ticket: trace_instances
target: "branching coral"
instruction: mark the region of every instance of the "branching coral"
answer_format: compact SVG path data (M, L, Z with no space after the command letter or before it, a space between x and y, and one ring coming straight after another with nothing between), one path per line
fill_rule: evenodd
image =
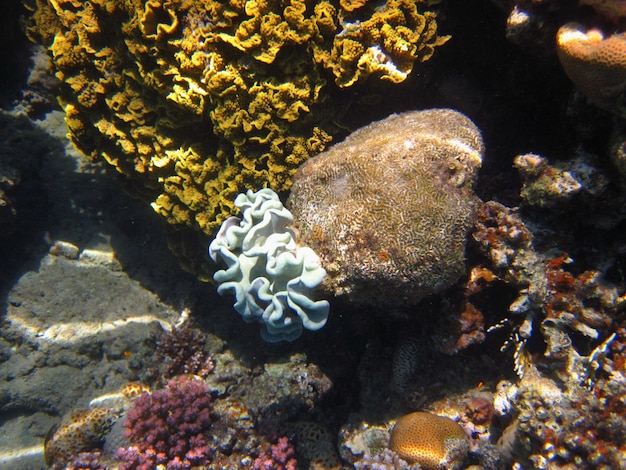
M81 2L74 0L25 0L25 4L33 11L28 35L48 47L62 85L61 101L72 140L88 157L102 158L132 180L132 188L172 225L190 227L211 236L233 209L233 198L243 190L269 186L278 191L288 190L295 169L310 156L323 150L337 128L333 122L341 113L342 101L330 98L340 90L326 82L327 68L343 88L372 74L396 82L403 81L416 62L426 61L445 38L438 36L435 18L427 1L390 0L381 8L353 8L343 2L287 0L232 1L104 0Z
M271 450L269 454L263 452L253 463L254 470L296 470L297 466L297 461L295 457L295 450L287 437L285 436L279 438L277 442L271 445Z
M169 468L188 468L205 465L210 461L211 451L206 433L211 425L210 411L212 407L211 398L207 385L199 380L183 376L169 381L165 389L151 394L145 393L136 399L127 414L125 424L127 429L126 435L132 445L118 450L117 456L121 461L120 469L125 470L140 468L157 468L157 464Z

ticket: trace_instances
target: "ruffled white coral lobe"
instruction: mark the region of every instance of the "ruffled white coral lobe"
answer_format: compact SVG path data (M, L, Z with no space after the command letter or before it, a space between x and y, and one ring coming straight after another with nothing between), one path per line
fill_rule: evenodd
M288 227L293 221L293 216L283 205L277 194L266 188L256 192L249 191L236 197L235 204L241 211L241 218L231 217L223 223L216 237L209 246L209 255L213 261L225 264L226 269L215 272L214 279L219 285L217 290L220 295L232 291L236 299L234 308L247 321L260 321L264 326L260 334L268 342L291 341L299 337L304 329L317 330L325 325L329 314L329 303L325 300L313 300L313 293L326 276L326 272L321 266L318 256L309 247L301 247L296 244L295 233Z

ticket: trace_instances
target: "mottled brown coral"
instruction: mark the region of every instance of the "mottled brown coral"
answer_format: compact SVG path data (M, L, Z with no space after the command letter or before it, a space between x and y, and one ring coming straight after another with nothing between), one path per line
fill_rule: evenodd
M482 160L483 148L480 132L466 116L452 110L438 109L394 115L354 132L344 141L306 162L296 175L288 203L301 232L302 242L316 250L328 274L328 286L337 295L346 294L361 302L395 303L414 302L451 285L465 271L464 254L467 232L473 223L474 203L471 187Z
M50 431L45 443L45 454L46 464L52 468L64 468L71 458L76 456L79 452L92 450L100 444L118 417L116 412L103 408L93 408L73 412L63 419L57 428Z
M557 49L559 58L566 73L580 91L585 95L597 106L621 115L626 115L626 110L622 107L623 96L626 91L626 34L616 34L605 38L601 31L595 29L587 31L583 26L575 23L568 23L559 29L557 36Z
M234 196L245 189L257 189L268 186L277 191L289 190L295 169L310 156L323 150L330 140L344 104L330 96L340 91L325 78L334 75L342 87L373 74L397 82L407 76L414 62L426 60L444 39L437 36L435 18L426 1L390 0L381 9L362 8L340 14L339 2L313 2L298 0L215 1L167 0L24 0L32 13L28 35L48 47L59 78L63 83L61 99L72 141L91 158L103 158L131 180L131 187L174 227L188 227L209 235L232 213ZM189 250L184 237L178 237L179 251ZM360 41L365 47L351 47Z

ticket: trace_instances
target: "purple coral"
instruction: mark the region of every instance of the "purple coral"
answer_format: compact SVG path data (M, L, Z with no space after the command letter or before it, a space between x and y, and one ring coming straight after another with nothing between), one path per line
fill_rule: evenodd
M264 452L254 461L254 470L296 470L297 466L297 462L295 458L295 452L292 444L287 437L280 437L277 442L278 443L272 445L270 455Z
M123 470L148 470L160 465L169 470L189 469L196 466L206 465L210 461L211 451L206 433L211 424L210 413L212 403L207 385L199 380L182 376L168 382L165 389L151 394L144 393L133 402L132 408L128 411L125 423L127 429L125 433L132 446L118 449L117 456L122 462L119 468Z

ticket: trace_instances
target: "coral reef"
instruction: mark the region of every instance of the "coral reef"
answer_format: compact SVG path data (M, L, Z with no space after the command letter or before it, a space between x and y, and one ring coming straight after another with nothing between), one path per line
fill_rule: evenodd
M226 220L209 246L209 254L213 261L226 264L227 269L215 272L214 279L218 284L219 295L232 290L236 298L235 309L248 322L257 321L263 324L261 335L267 341L272 342L296 340L301 334L303 329L318 330L326 324L329 311L329 301L313 299L315 290L327 275L314 251L305 246L297 246L295 232L287 226L293 221L293 216L282 204L276 193L267 188L254 193L250 190L245 194L240 194L235 200L235 205L240 208L242 218L232 217Z
M440 416L425 412L413 412L398 419L391 432L389 448L409 463L419 463L425 470L434 470L441 468L460 469L467 456L469 445L465 431L455 422L449 418Z
M583 94L594 104L604 109L615 113L624 116L626 112L622 106L623 96L626 91L626 34L615 34L607 37L598 29L588 30L578 23L567 23L557 31L557 46L558 56L565 72Z
M430 59L436 47L443 45L450 36L437 36L437 27L434 14L430 12L421 13L420 8L422 2L409 0L387 0L382 8L376 9L370 18L364 20L342 21L343 29L334 37L332 50L316 50L316 59L333 71L336 84L342 87L347 87L373 74L385 80L397 83L404 81L413 68L415 61L422 62ZM349 8L343 8L350 11L356 10L351 3Z
M79 453L74 460L67 465L66 470L105 470L108 468L100 461L101 453L97 451L92 452L83 452Z
M76 410L65 417L57 427L52 429L48 436L44 445L46 465L52 469L63 469L80 453L97 449L119 416L118 412L105 408L92 408L90 409Z
M445 108L394 115L352 133L346 140L308 161L299 169L288 202L303 241L320 255L328 276L325 286L337 295L348 294L353 301L373 303L384 301L398 304L413 302L448 287L465 272L464 255L467 233L473 223L475 202L472 192L472 184L481 165L483 148L480 132L468 118L457 112Z
M342 113L343 99L333 99L340 89L326 81L326 68L342 88L373 75L390 82L404 81L416 62L426 61L447 38L438 36L436 18L426 0L389 0L380 8L342 8L340 2L317 2L270 0L255 2L221 2L210 0L194 2L98 0L92 2L24 0L31 12L28 35L48 48L61 84L61 101L72 141L90 158L102 158L131 180L129 186L170 223L211 236L232 211L234 196L244 190L269 186L278 192L289 188L294 170L311 155L321 152L337 130L334 122ZM180 235L172 242L189 270L198 272L200 262L183 250L194 251L195 243Z
M595 355L601 375L590 389L581 385L576 374L569 374L560 386L553 380L542 375L534 368L525 375L517 385L504 381L499 384L495 398L496 410L511 421L498 442L501 453L507 462L529 465L540 468L567 468L571 465L581 469L599 468L604 469L621 468L626 460L626 437L623 424L626 398L626 378L623 371L625 334L623 327L603 353Z
M608 338L615 327L616 314L626 307L626 295L621 295L617 287L604 280L601 271L587 270L575 275L565 270L564 266L573 261L565 252L541 252L534 249L533 235L518 215L501 204L491 201L484 204L479 211L477 224L473 237L489 260L499 278L518 290L518 295L509 307L510 316L491 329L498 328L516 319L511 339L506 343L515 345L514 357L516 371L521 377L529 363L529 357L525 347L535 330L534 325L540 326L541 334L546 345L544 356L553 364L570 364L565 370L555 367L554 372L562 375L565 381L575 365L585 361L578 351L588 347L604 338ZM574 346L573 335L581 335L587 341L577 340L578 346Z
M152 468L161 465L171 468L189 468L193 466L205 465L210 461L211 455L207 433L211 424L210 412L212 407L211 397L207 385L199 380L183 376L179 378L170 380L164 390L151 393L144 393L135 399L125 418L126 435L132 446L118 449L117 455L122 470L133 469L143 465Z

